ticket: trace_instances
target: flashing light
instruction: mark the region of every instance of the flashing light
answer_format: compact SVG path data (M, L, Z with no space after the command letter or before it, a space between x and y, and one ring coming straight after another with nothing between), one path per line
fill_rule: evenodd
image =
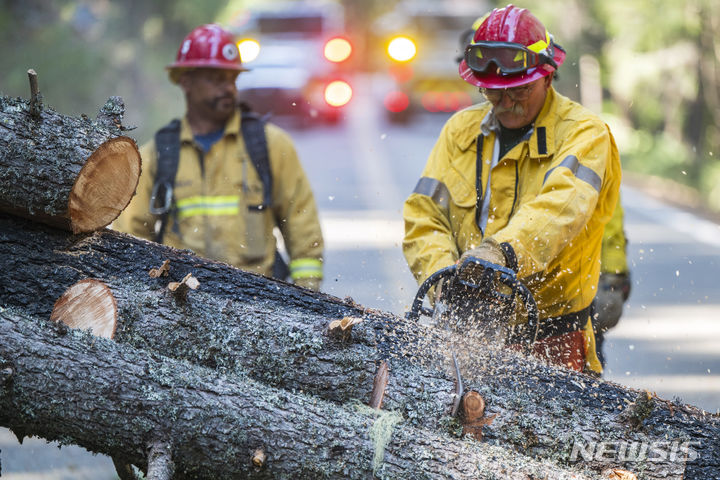
M340 37L336 37L331 39L325 44L324 53L325 58L330 61L336 63L342 62L348 59L352 53L353 47L347 39Z
M465 92L428 91L424 93L421 98L421 105L429 112L453 112L466 107L472 104L472 100L469 94Z
M417 50L415 43L410 38L403 36L399 36L392 39L389 43L387 49L388 55L393 59L400 62L405 62L410 60L415 57Z
M348 103L352 97L353 93L352 89L349 84L341 80L337 80L329 83L324 90L324 97L327 104L333 107L340 107Z
M387 94L384 99L384 104L387 110L394 113L398 113L406 110L409 106L409 97L404 92L398 91L392 91Z
M251 62L256 59L259 54L260 50L260 46L259 42L253 39L243 39L237 43L238 49L240 53L240 58L243 63L247 63Z

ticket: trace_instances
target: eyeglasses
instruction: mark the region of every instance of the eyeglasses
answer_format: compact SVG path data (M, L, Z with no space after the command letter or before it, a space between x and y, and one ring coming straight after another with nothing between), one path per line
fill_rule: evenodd
M535 82L522 86L500 89L481 88L480 91L485 98L490 102L494 104L501 101L503 94L507 94L510 99L517 102L527 100L530 96L531 92L534 88Z
M464 58L469 68L478 73L484 73L493 62L502 74L511 74L520 73L543 64L550 64L557 69L557 65L553 58L555 44L551 42L545 44L547 53L538 53L520 44L509 42L491 42L481 41L468 45L465 50Z

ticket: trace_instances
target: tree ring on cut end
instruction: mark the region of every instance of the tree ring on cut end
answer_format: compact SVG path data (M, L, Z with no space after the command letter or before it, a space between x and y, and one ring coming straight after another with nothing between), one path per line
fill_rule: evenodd
M76 234L95 231L109 225L128 205L137 187L141 169L140 155L135 141L125 135L108 140L99 146L83 166L70 192L68 202L68 214L72 232Z

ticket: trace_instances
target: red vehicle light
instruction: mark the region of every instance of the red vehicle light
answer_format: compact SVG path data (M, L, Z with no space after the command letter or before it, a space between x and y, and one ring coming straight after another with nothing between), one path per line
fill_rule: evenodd
M352 53L352 46L348 40L341 37L336 37L331 39L325 44L324 53L325 58L331 62L338 63L342 62L348 59Z
M387 110L393 113L398 113L403 111L407 109L410 103L409 98L404 92L398 91L392 91L387 94L384 99L384 104Z
M453 112L466 107L472 104L472 100L469 94L465 92L454 92L430 91L423 94L421 101L422 106L429 112Z

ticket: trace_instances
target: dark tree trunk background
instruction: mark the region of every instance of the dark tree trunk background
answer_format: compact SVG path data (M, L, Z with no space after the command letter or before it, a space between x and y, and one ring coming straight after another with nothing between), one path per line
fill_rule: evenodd
M361 308L327 295L318 294L116 232L106 231L89 236L72 236L10 217L0 217L0 285L14 289L0 295L0 304L19 306L27 313L48 319L54 301L73 283L90 276L107 282L119 297L120 323L115 340L219 369L241 371L265 383L290 390L305 391L339 403L369 401L375 371L383 359L390 364L390 379L382 408L400 412L413 427L448 431L457 426L447 415L453 400L454 380L445 361L452 347L461 354L462 342L439 331L412 324L391 315ZM718 417L686 405L648 397L647 394L562 369L550 367L510 353L475 349L472 356L460 355L466 388L478 391L486 400L488 415L498 414L483 431L486 440L534 456L568 462L574 441L696 441L699 457L686 466L683 462L616 462L602 459L584 463L597 471L620 463L630 470L641 470L650 478L704 478L703 473L719 470ZM326 336L329 321L348 316L362 318L347 342ZM200 281L200 288L180 300L165 289L168 281L180 279L190 272ZM170 259L170 277L149 278L147 270L160 265Z
M315 479L320 478L353 479L381 478L386 479L503 478L528 480L534 478L583 480L597 477L478 442L453 439L407 426L396 414L353 406L343 407L308 396L275 389L239 376L228 376L185 362L161 357L82 332L23 317L6 308L0 311L0 364L6 373L0 382L0 422L20 436L41 433L46 438L79 445L145 467L150 446L165 442L175 467L175 478ZM255 467L252 460L258 448L266 455L261 467Z
M76 233L94 231L111 223L127 205L135 192L141 168L140 156L134 140L121 134L120 123L124 107L119 97L110 98L94 122L87 117L75 118L62 115L49 108L42 108L37 115L32 115L32 102L0 96L0 210L23 216Z

